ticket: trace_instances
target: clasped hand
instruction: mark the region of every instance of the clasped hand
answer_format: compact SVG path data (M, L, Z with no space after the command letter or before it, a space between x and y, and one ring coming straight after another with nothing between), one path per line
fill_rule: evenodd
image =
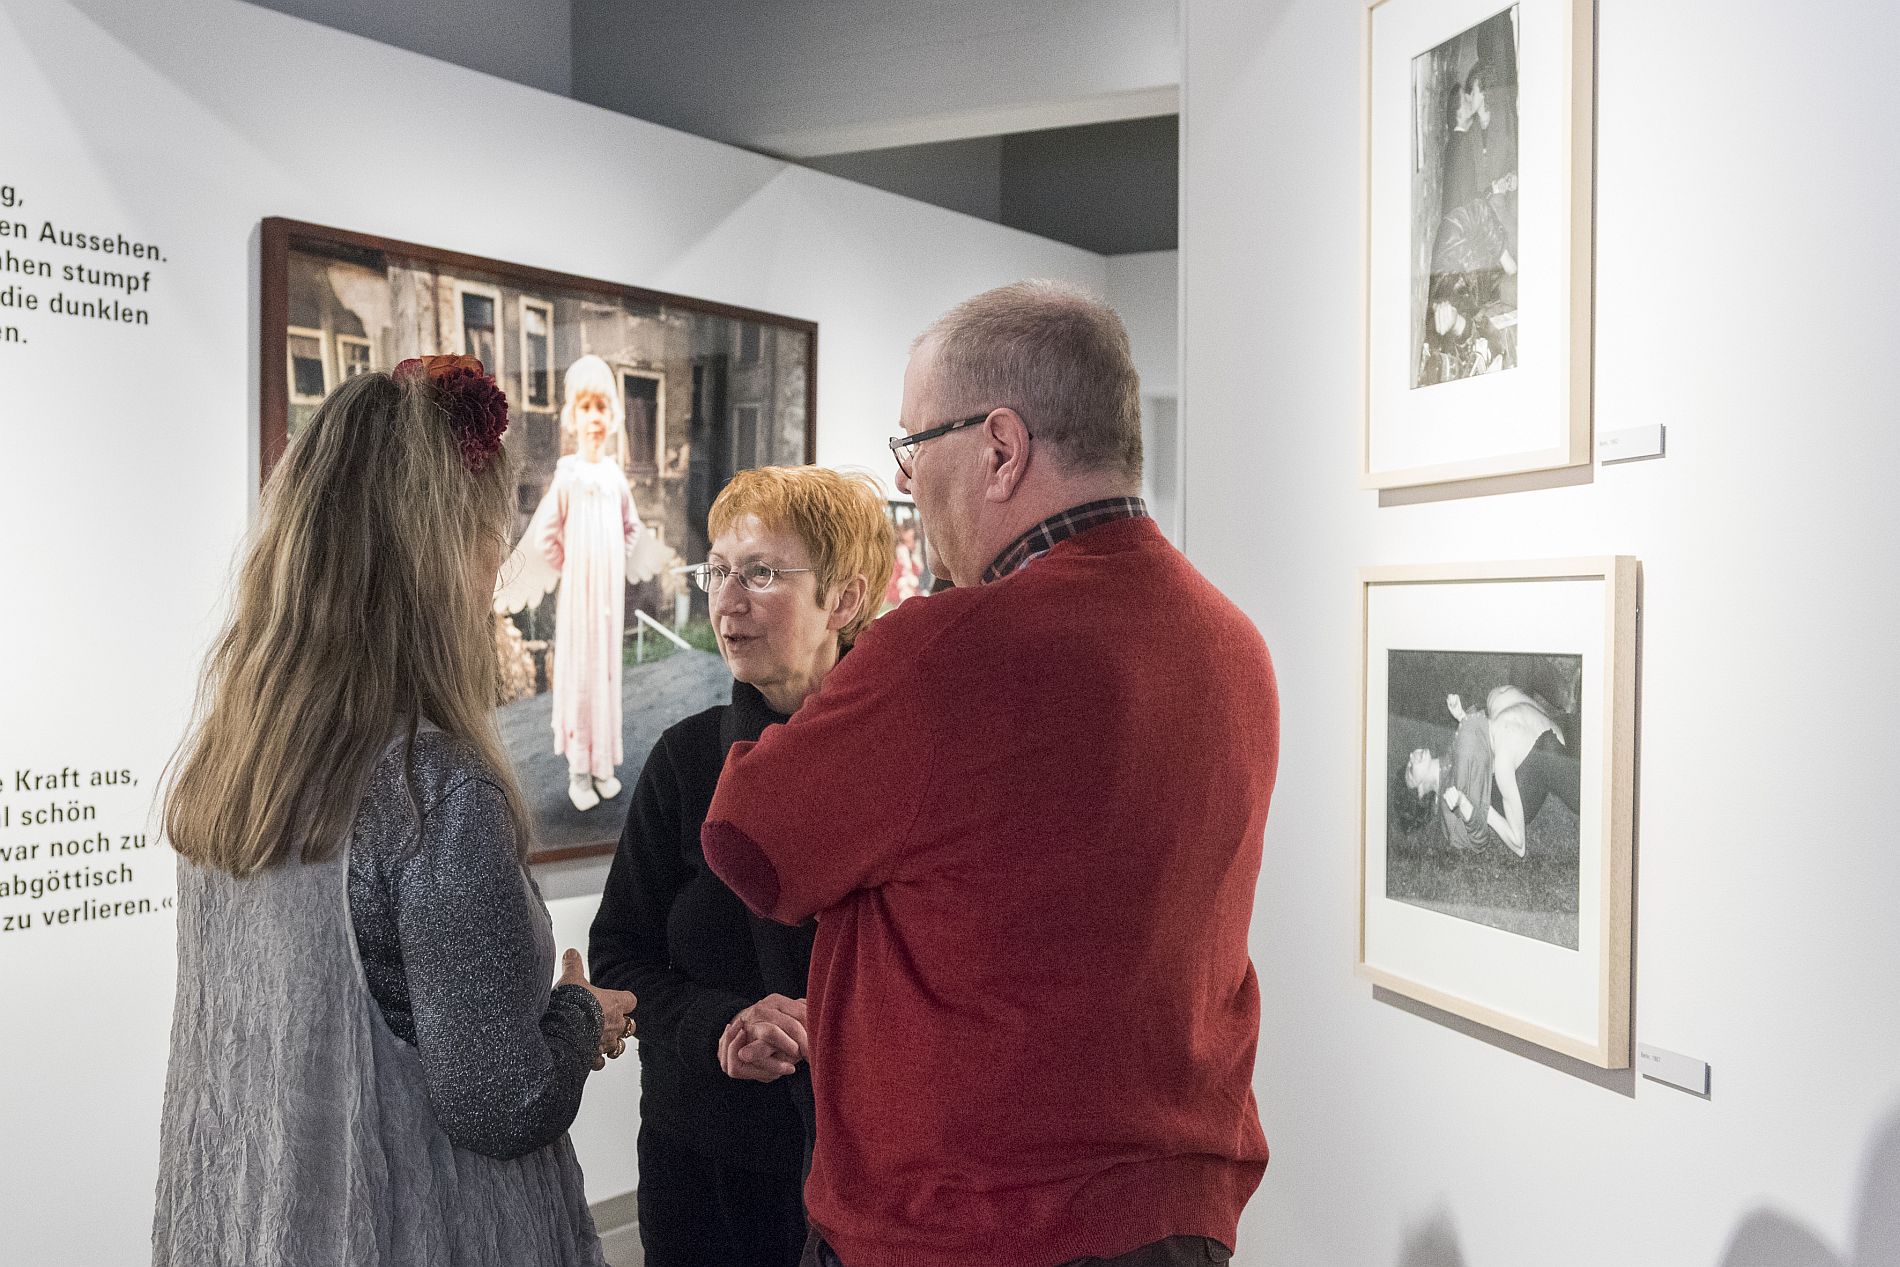
M793 1072L799 1062L809 1058L809 1041L806 1028L807 1011L805 999L791 999L777 993L768 995L739 1013L724 1029L717 1048L721 1069L732 1078L768 1083Z

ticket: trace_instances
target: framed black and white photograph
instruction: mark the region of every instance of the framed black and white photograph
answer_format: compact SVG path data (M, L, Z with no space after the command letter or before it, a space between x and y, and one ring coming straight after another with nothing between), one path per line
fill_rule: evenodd
M1375 489L1430 484L1579 465L1589 461L1593 8L1588 0L1370 0L1366 28L1367 130L1366 398L1361 479Z
M663 728L728 697L732 683L712 633L706 596L688 584L684 568L705 558L707 509L742 468L810 462L815 450L816 325L807 321L339 229L273 218L261 224L260 465L264 478L332 389L354 374L389 370L408 356L469 355L481 360L509 398L510 420L504 443L517 471L515 541L496 581L495 636L502 677L498 725L532 818L536 862L610 853L618 840L639 766Z
M1574 950L1578 943L1580 748L1585 739L1580 703L1582 655L1397 649L1388 651L1385 777L1389 805L1385 837L1385 897Z
M1361 572L1363 627L1360 972L1381 986L1604 1068L1627 1066L1637 564L1615 557L1534 563L1374 568Z

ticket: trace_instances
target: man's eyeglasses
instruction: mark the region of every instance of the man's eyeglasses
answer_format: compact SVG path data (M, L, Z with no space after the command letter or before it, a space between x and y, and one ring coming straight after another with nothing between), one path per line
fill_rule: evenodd
M812 568L774 568L759 561L732 568L706 563L687 568L687 574L700 591L710 593L717 592L729 577L737 579L742 589L754 593L770 590L778 577L789 574L811 572Z
M985 412L906 435L891 437L888 443L900 470L907 479L912 478L916 447L925 442L986 421L995 410Z

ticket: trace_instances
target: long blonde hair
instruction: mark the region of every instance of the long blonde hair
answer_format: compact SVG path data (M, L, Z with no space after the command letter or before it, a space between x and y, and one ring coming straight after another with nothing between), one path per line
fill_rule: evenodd
M512 514L513 468L504 452L474 474L465 465L440 398L424 377L372 373L354 377L330 394L278 465L264 492L259 522L239 572L232 613L204 668L195 725L175 756L163 816L171 844L185 858L241 877L293 857L309 862L332 856L347 840L368 773L393 736L404 732L412 805L421 816L408 759L418 726L427 721L470 746L506 794L522 858L531 843L526 815L493 721L499 676L488 600Z

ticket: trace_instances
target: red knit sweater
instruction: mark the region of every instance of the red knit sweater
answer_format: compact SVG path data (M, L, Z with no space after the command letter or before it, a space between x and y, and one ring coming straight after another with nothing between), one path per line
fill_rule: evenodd
M1277 754L1278 699L1267 650L1255 627L1141 517L1085 531L1004 580L908 602L876 623L788 724L730 752L703 834L710 865L755 911L785 923L820 916L808 995L818 1139L806 1198L811 1219L848 1267L1045 1267L1078 1257L1117 1255L1172 1235L1207 1235L1233 1246L1240 1212L1261 1178L1268 1154L1251 1088L1260 1006L1246 941Z

